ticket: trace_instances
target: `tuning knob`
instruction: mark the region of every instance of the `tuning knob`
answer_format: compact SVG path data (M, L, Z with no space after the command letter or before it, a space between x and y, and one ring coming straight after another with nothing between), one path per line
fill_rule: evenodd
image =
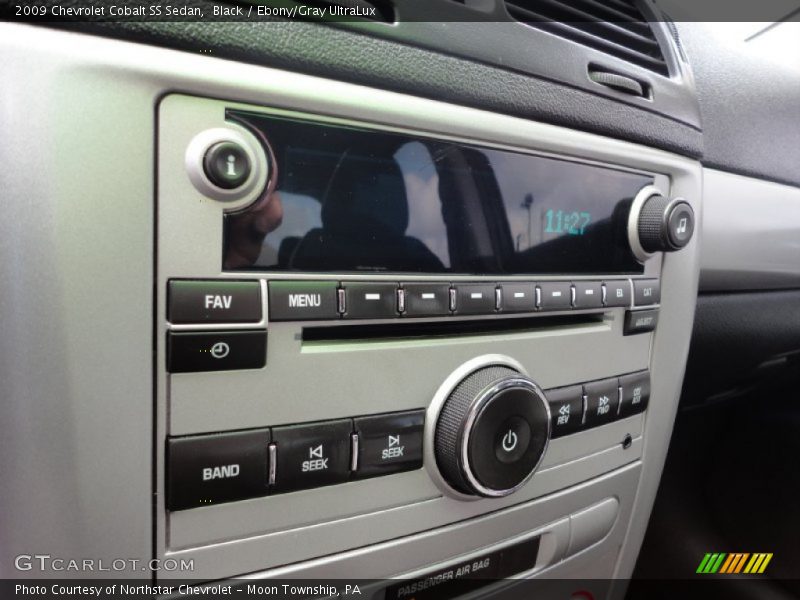
M434 443L437 465L442 475L451 487L464 494L492 497L501 497L512 493L524 485L537 469L544 455L550 437L550 410L544 395L536 384L515 370L504 366L489 366L475 371L461 381L452 391L444 403L436 425Z
M670 199L658 193L654 193L645 198L641 204L636 219L636 234L641 248L647 253L676 251L687 245L691 239L695 226L694 212L689 204L685 200L679 199Z

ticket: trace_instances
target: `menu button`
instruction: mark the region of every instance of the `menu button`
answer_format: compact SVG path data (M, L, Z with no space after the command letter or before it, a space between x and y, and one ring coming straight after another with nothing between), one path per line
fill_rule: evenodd
M271 321L338 319L337 281L271 281L269 285L269 312Z

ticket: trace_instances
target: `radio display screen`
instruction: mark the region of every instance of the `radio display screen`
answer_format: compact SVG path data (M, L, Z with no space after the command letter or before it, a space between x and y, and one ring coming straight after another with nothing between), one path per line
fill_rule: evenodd
M635 193L654 180L651 176L560 159L384 131L229 110L228 118L249 128L270 147L273 183L260 199L243 212L225 216L223 267L227 270L249 270L346 273L353 272L487 274L635 274L643 271L631 252L627 239L628 210Z

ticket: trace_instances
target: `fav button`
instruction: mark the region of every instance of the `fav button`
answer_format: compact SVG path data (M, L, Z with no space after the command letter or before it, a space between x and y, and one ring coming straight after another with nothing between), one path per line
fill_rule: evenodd
M268 447L270 440L269 429L254 431L173 438L167 441L167 509L174 511L266 495L268 491Z
M167 371L171 373L257 369L264 367L266 362L267 331L256 331L214 332L168 332L167 343Z
M338 318L337 282L331 281L270 281L269 286L269 307L270 319L274 321L309 320L334 319Z
M344 482L348 480L350 475L350 455L352 428L351 419L273 428L273 441L275 445L277 458L274 489L276 493L288 492Z
M356 418L354 422L359 441L359 447L356 477L363 478L422 468L424 410Z
M168 320L175 324L227 323L258 323L262 318L261 287L259 281L191 280L171 280L168 284Z

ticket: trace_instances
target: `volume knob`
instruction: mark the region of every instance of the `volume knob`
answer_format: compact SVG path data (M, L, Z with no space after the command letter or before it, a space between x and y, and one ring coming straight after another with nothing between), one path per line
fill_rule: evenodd
M647 253L676 251L687 245L691 239L695 228L695 219L693 209L685 200L677 199L670 199L661 195L652 195L642 204L638 217L637 232L640 245Z
M462 380L452 391L443 405L436 425L434 443L437 465L442 475L451 487L464 494L492 497L506 496L523 486L530 478L542 460L550 436L550 415L549 406L542 392L535 383L515 370L504 366L489 366L475 371Z

